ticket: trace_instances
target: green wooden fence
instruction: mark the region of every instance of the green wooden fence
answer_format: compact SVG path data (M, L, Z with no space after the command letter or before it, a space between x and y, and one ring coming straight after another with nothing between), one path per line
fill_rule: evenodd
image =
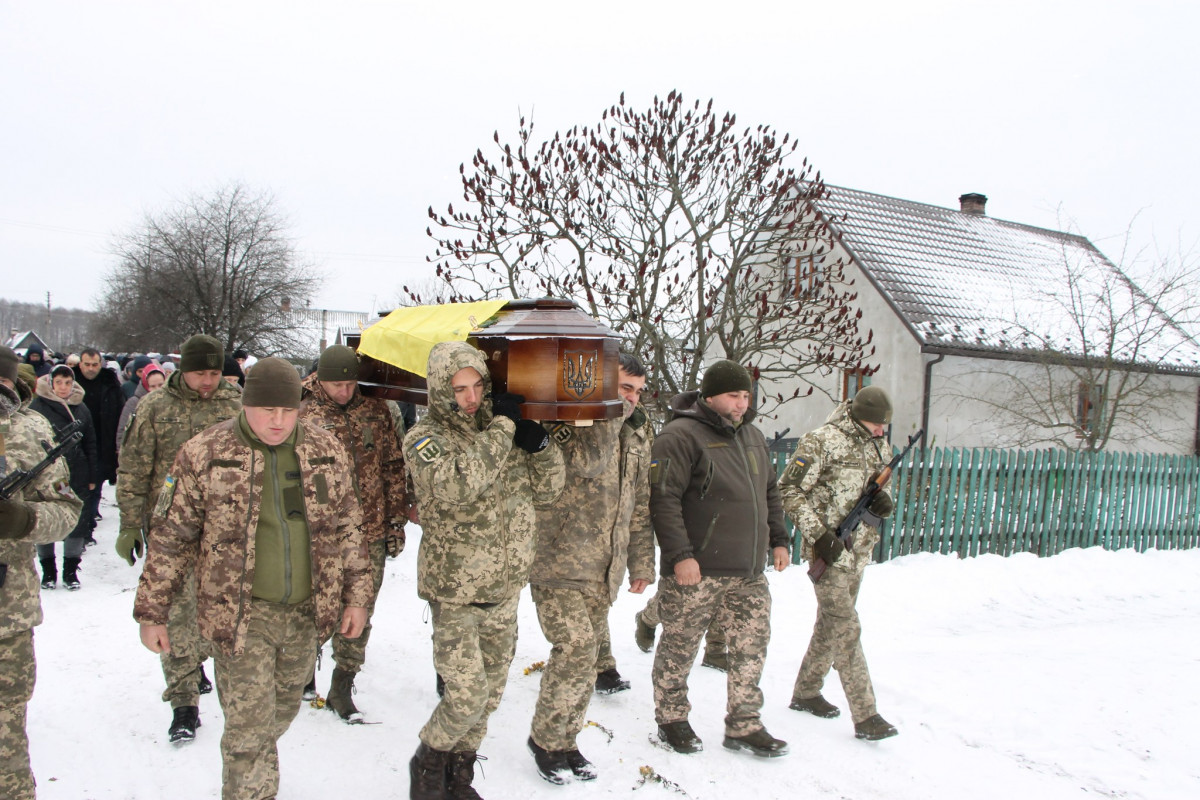
M964 557L988 553L1007 555L1024 551L1048 557L1070 547L1134 548L1138 550L1191 548L1200 545L1200 459L1193 457L1115 453L1085 453L1057 450L1023 451L942 448L911 452L898 468L889 487L897 508L883 528L878 560L919 552L957 553ZM779 472L787 465L788 453L774 454Z

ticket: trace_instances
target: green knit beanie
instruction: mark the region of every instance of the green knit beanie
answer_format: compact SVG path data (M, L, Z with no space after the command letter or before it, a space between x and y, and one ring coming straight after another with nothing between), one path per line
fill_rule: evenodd
M357 380L359 375L359 362L356 352L351 348L344 345L332 345L322 352L318 362L317 374L318 380L335 382Z
M887 424L891 422L893 409L890 399L884 390L875 386L867 386L857 392L851 403L850 414L855 420L881 424Z
M196 334L187 339L183 344L180 351L181 355L179 369L183 372L189 372L211 370L222 370L224 362L224 351L220 342L213 337L201 334Z
M743 367L735 362L728 360L719 360L709 367L704 374L700 389L701 397L706 398L731 392L744 391L752 391L752 381L749 372Z
M301 400L301 381L298 373L294 366L282 358L268 357L257 361L251 368L247 375L242 396L242 406L276 408L299 408Z
M15 384L18 379L18 365L20 361L14 350L6 346L0 346L0 378L5 378Z

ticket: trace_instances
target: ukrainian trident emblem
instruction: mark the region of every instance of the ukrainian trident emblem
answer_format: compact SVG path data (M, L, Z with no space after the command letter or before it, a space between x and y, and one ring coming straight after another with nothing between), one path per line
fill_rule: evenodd
M582 400L595 391L597 383L596 365L597 359L597 351L566 351L564 356L563 373L563 384L566 391L577 399Z

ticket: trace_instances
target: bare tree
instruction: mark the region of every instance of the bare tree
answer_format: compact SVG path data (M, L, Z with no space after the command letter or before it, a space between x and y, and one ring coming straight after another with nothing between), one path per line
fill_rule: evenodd
M1141 254L1129 256L1129 230L1118 267L1091 247L1071 246L1065 238L1058 263L1050 266L1053 290L1039 290L1015 299L1010 317L1001 321L1007 345L1025 366L995 366L973 372L968 378L986 377L999 391L958 390L952 393L987 405L1003 420L1020 446L1050 444L1067 449L1099 451L1114 443L1132 445L1147 437L1162 440L1187 436L1195 423L1196 393L1195 385L1170 378L1174 375L1200 374L1200 347L1186 330L1196 322L1200 270L1194 257L1185 254L1148 260ZM1137 284L1129 276L1132 272L1142 276Z
M491 156L480 150L461 169L464 205L439 213L429 209L437 275L449 287L449 300L551 296L571 298L623 337L626 347L651 365L650 392L663 398L697 386L703 359L720 356L742 363L766 381L858 367L871 334L860 336L853 289L831 252L831 230L811 212L827 190L806 159L797 170L783 165L798 143L766 126L738 128L736 118L672 93L643 112L626 108L623 94L594 127L574 127L536 146L532 122L521 117L515 145L503 143L496 132ZM777 394L759 405L762 413L789 399Z
M272 197L233 183L206 196L196 195L162 213L147 216L139 228L119 237L113 245L118 262L109 278L98 321L97 338L115 349L168 351L177 348L184 339L197 332L211 335L222 341L228 351L241 346L262 354L297 354L304 346L280 310L290 304L303 305L320 284L311 266L300 261L283 219Z

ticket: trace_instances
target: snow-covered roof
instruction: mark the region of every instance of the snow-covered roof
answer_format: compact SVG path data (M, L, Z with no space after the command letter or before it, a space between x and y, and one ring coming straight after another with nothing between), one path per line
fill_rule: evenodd
M1127 281L1117 268L1084 237L964 212L840 187L829 187L829 196L817 205L830 218L841 243L910 326L921 344L931 351L947 349L1015 353L1042 349L1042 337L1064 352L1082 356L1078 334L1059 303L1066 286L1064 264L1072 264L1086 274ZM1200 346L1171 325L1150 350L1143 345L1125 360L1187 371L1200 370ZM1099 331L1092 331L1088 338L1099 341ZM1037 331L1035 336L1023 335L1025 330Z

